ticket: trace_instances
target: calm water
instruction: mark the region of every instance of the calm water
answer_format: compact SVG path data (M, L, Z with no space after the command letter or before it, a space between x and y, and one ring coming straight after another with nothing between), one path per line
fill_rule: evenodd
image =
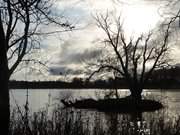
M58 105L56 104L61 104L60 99L67 98L72 100L76 99L87 98L95 98L95 99L99 98L103 98L105 90L86 89L82 90L74 90L70 89L62 90L55 89L51 90L45 89L35 89L31 90L28 90L28 95L29 107L32 113L40 110L44 108L48 105L52 107ZM165 109L169 116L170 115L179 115L180 109L180 91L176 90L168 90L164 91L158 90L146 90L143 92L143 96L160 101L165 105ZM27 92L26 90L20 90L16 89L18 90L11 90L10 93L10 100L11 108L14 107L18 106L22 107L25 105ZM119 95L122 97L129 94L129 90L119 90Z
M60 116L61 119L60 122L63 122L65 118L76 119L78 123L82 120L83 122L83 126L87 127L90 131L92 135L94 134L93 132L96 127L99 126L97 129L102 129L106 131L108 135L110 134L114 135L114 131L120 131L125 128L129 133L129 129L130 130L134 131L134 128L139 134L142 130L146 135L161 133L162 124L166 124L168 131L170 125L170 130L174 128L173 124L177 119L180 115L180 91L176 90L168 90L164 91L158 90L145 90L143 93L143 97L150 99L154 99L161 102L166 108L152 112L135 113L127 114L105 113L94 110L86 110L88 109L80 110L69 110L69 117L67 117L65 109L65 115ZM106 91L104 90L91 89L87 90L88 89L80 90L71 90L73 89L65 90L47 90L37 89L35 90L28 90L28 97L30 112L31 113L43 110L46 110L48 113L47 117L51 120L52 113L51 113L54 107L64 106L60 103L60 99L68 99L72 100L86 98L92 98L96 99L103 98ZM14 108L19 107L23 110L26 100L27 90L10 90L10 99L11 109ZM130 94L128 90L119 90L119 95L122 97L126 96ZM134 126L139 123L139 127ZM76 124L71 123L71 126ZM141 120L137 118L141 118Z

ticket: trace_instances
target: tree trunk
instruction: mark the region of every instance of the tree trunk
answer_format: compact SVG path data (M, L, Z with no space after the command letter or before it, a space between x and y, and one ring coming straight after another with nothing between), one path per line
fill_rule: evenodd
M133 99L133 100L137 101L137 103L142 100L142 94L141 96L142 92L142 89L135 87L130 89L131 95L131 96Z
M9 126L10 114L9 97L8 80L9 82L8 73L8 66L6 50L7 50L6 45L4 33L2 23L0 17L0 130L1 134L8 135L9 133Z
M3 69L2 64L2 60L0 57L0 84L1 82L0 87L0 132L4 134L4 135L6 134L8 135L9 131L9 127L10 115L9 96L8 83L8 79L6 77L6 72L5 70L7 69Z

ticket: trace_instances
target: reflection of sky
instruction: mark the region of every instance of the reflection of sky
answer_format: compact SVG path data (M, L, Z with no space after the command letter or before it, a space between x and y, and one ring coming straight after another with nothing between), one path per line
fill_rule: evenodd
M45 108L48 103L49 100L51 102L49 103L53 106L56 104L54 103L59 103L60 99L67 98L74 100L77 99L88 98L92 98L96 99L103 98L106 91L100 90L70 90L72 89L66 90L59 90L57 89L51 90L45 89L47 90L29 90L29 106L32 112L37 111L40 109L41 109ZM154 99L158 101L162 101L160 102L165 105L164 112L169 116L175 117L175 116L179 115L180 107L179 108L180 100L180 92L178 91L171 90L163 92L158 90L152 91L145 90L143 93L144 96L149 99ZM11 98L10 104L14 107L16 107L15 101L20 107L24 107L22 106L25 105L26 99L26 91L24 90L16 90L10 92L10 100ZM129 95L129 91L125 90L124 91L120 90L119 93L120 97L125 97L123 96ZM49 97L50 94L50 99Z
M50 71L54 70L54 73L50 72L46 73L46 77L41 76L34 78L34 76L29 75L29 79L38 80L58 79L59 73L65 73L71 69L73 75L76 71L82 71L83 69L82 65L82 61L89 60L94 56L98 57L98 53L100 56L99 46L97 41L103 37L104 36L101 30L97 27L93 17L96 13L106 13L107 11L114 14L114 13L118 15L121 14L126 35L131 36L136 36L144 32L148 32L151 29L155 27L158 22L161 18L159 14L159 10L164 4L160 1L138 0L132 0L127 2L126 0L97 0L99 1L93 0L62 0L56 2L55 7L56 11L70 21L78 29L71 32L63 33L56 34L43 39L42 44L42 49L37 56L41 61L49 59L48 66ZM13 78L23 80L20 73L15 74ZM54 28L50 27L43 30L53 30ZM179 57L179 55L176 55L174 52L174 57ZM79 74L80 75L83 73L79 72Z

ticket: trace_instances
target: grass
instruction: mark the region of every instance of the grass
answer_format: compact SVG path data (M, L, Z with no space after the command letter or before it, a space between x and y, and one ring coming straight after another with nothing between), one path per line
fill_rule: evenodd
M94 111L81 110L77 110L70 108L66 109L57 107L52 110L50 117L47 109L45 109L40 111L32 114L26 110L21 109L17 108L12 109L11 114L10 131L10 135L180 135L180 117L173 118L167 117L169 116L163 115L163 110L154 115L152 114L148 116L148 120L144 120L144 114L138 114L134 113L127 115L128 114L109 113L105 113Z

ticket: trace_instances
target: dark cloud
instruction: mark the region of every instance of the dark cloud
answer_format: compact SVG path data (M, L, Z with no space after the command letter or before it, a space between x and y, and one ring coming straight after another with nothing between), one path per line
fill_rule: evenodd
M62 59L58 62L61 64L79 64L83 61L87 61L92 59L97 58L102 54L102 51L100 50L94 50L86 49L86 50L78 52L78 50L77 50L73 52L71 50L71 53L67 54L61 58Z
M76 51L71 53L67 54L61 58L61 60L58 64L62 66L55 65L57 66L53 66L49 68L49 73L52 75L78 75L76 76L83 74L84 72L84 71L81 66L80 67L82 61L87 61L92 59L97 58L101 55L102 51L100 50L92 50L86 49L85 51L77 52ZM71 64L75 65L76 66L71 66Z
M73 69L63 66L62 67L58 66L60 67L50 67L50 70L49 71L51 75L79 75L83 73L83 71L84 70L75 68Z

